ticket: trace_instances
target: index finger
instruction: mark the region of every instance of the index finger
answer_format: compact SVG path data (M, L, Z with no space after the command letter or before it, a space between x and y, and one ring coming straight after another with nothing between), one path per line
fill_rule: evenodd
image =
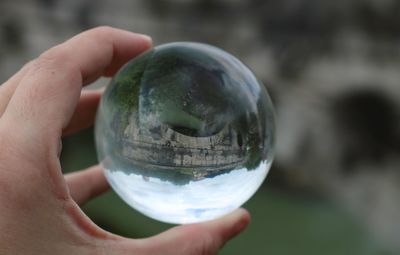
M35 62L22 79L8 105L3 117L3 121L11 121L14 127L18 127L22 132L26 131L30 134L44 134L49 141L48 134L55 133L61 135L61 131L68 123L78 102L82 85L96 79L102 74L111 75L123 64L132 58L151 47L151 39L146 36L108 27L100 27L82 33L42 54ZM54 137L54 142L58 143L59 137Z

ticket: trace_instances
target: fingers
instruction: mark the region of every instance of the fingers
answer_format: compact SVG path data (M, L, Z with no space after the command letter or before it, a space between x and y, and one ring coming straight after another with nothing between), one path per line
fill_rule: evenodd
M62 44L57 46L42 54L32 65L22 79L8 105L3 117L8 116L7 120L12 121L14 126L23 127L22 131L27 131L28 135L43 135L42 140L46 142L45 138L54 145L58 144L58 137L49 137L54 134L60 136L61 130L67 126L78 102L82 84L88 83L103 74L110 75L128 60L147 49L151 46L151 40L144 36L112 28L102 27L85 32Z
M231 239L244 230L250 221L250 215L245 209L239 209L234 212L222 218L204 223L178 226L156 236L151 238L135 241L131 246L139 247L144 254L183 255L194 255L209 254L207 255L217 254L227 241Z
M72 117L70 122L67 126L63 131L63 134L66 135L71 134L83 129L90 127L93 123L95 119L97 109L101 96L103 92L103 88L99 90L82 91L78 104Z
M98 164L85 170L65 175L65 179L71 196L74 201L79 205L83 204L89 200L103 193L109 189L109 186L102 169Z

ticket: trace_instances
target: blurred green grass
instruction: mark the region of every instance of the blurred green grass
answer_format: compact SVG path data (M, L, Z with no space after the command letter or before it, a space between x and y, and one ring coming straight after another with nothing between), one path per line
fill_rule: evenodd
M249 202L244 205L252 214L252 222L246 231L225 246L221 254L244 254L248 255L257 254L271 254L278 255L282 254L333 255L341 254L384 255L391 255L371 237L359 222L333 204L320 199L301 197L269 187L267 179L263 186ZM83 209L96 224L114 233L129 237L141 238L156 234L171 227L172 225L160 223L144 216L132 209L121 200L114 192L110 191L86 204ZM77 134L64 138L61 160L64 173L87 167L97 163L92 128Z

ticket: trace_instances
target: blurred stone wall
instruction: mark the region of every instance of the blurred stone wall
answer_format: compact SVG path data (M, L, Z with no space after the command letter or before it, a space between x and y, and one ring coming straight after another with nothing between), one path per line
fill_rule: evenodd
M73 0L69 1L51 0L26 1L20 0L1 0L0 5L0 77L3 82L25 62L35 57L43 51L85 29L100 25L109 25L151 35L156 44L172 41L198 41L213 44L225 49L242 59L266 85L276 105L278 124L277 156L270 178L274 184L289 190L311 192L337 201L367 223L373 233L395 250L400 250L400 169L400 83L400 1L394 0L287 0L283 1L261 0L187 0L107 1Z

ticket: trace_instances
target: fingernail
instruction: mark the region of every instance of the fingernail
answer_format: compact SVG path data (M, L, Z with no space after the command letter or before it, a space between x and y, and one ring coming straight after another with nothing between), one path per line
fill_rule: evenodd
M228 215L226 219L230 224L229 231L226 232L225 240L229 240L233 238L239 234L247 227L250 222L250 214L245 209L241 208L240 208Z
M142 37L151 44L152 44L152 38L150 36L143 34L138 33L136 34Z
M250 215L247 210L246 210L242 208L238 209L235 213L239 214L236 217L238 218L236 223L235 226L235 230L236 234L238 234L244 230L249 224L251 220Z

